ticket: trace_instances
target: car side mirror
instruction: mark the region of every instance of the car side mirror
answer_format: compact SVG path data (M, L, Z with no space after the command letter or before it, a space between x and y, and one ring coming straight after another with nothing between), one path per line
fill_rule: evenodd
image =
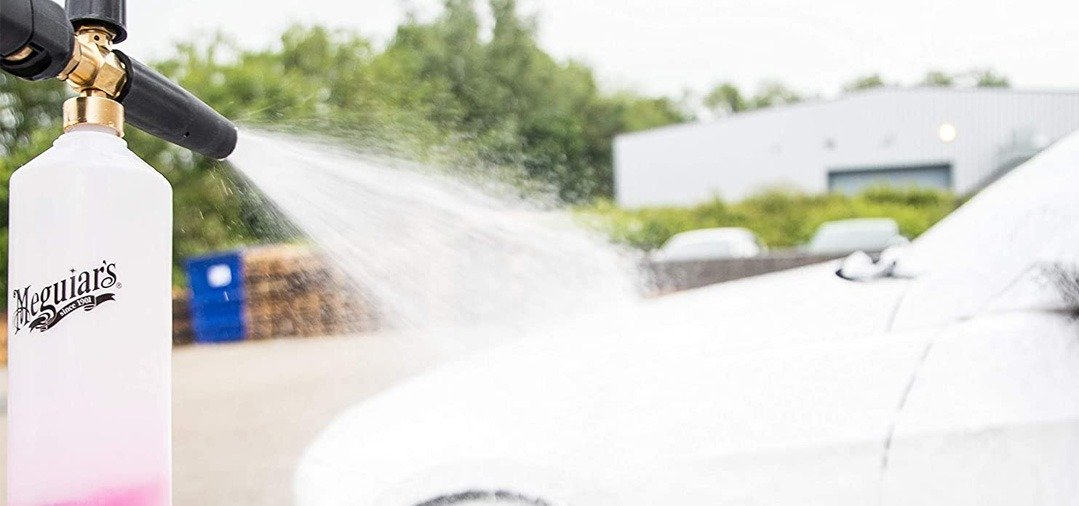
M907 242L886 248L875 261L871 256L863 251L858 251L851 254L843 260L839 269L836 274L845 279L853 281L869 281L885 277L909 277L907 276L897 276L897 267L904 256L908 248L909 241L903 238Z

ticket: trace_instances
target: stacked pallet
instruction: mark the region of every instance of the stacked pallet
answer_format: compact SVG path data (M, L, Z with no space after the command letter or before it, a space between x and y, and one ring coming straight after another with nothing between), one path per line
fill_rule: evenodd
M190 300L187 290L179 289L174 289L172 300L172 318L173 322L172 329L173 346L179 346L193 343L195 339L194 331L190 314Z
M376 329L376 320L369 304L347 277L334 268L322 255L307 247L292 245L281 245L248 249L243 256L246 338L255 340L268 338L337 335L370 331Z

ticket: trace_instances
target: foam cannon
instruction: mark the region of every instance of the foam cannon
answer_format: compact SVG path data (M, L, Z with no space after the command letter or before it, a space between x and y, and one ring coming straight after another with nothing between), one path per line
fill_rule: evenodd
M209 157L226 158L237 144L234 125L185 90L112 46L127 38L124 0L68 0L65 9L50 0L0 0L0 69L29 81L58 78L69 83L76 95L63 104L63 133L51 148L16 171L10 178L8 338L9 358L7 504L17 506L57 504L149 506L171 504L171 411L170 407L172 192L167 180L127 149L122 139L125 122L160 138Z
M236 130L233 124L190 93L140 62L111 46L126 39L124 0L68 0L66 11L49 0L1 0L0 7L0 68L21 78L32 80L57 78L68 81L80 96L65 105L65 122L107 120L122 133L124 115L128 124L169 142L213 158L224 159L232 152L237 140ZM122 108L108 104L105 99L121 104Z

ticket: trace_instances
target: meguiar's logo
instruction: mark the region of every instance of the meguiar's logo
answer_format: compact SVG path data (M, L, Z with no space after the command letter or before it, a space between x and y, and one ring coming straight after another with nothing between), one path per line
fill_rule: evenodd
M73 268L69 276L37 290L30 286L14 289L12 293L14 306L13 319L15 333L28 326L31 333L35 330L43 332L55 326L67 316L79 309L90 311L105 302L114 300L115 293L107 290L120 287L117 276L115 263L103 261L100 267L79 271Z

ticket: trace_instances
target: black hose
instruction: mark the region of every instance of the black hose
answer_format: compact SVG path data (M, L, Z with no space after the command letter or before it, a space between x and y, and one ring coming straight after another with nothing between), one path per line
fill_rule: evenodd
M49 0L0 0L0 58L0 69L24 79L36 81L55 77L61 73L71 57L74 45L74 30L63 9L57 4ZM5 59L10 56L19 58Z

